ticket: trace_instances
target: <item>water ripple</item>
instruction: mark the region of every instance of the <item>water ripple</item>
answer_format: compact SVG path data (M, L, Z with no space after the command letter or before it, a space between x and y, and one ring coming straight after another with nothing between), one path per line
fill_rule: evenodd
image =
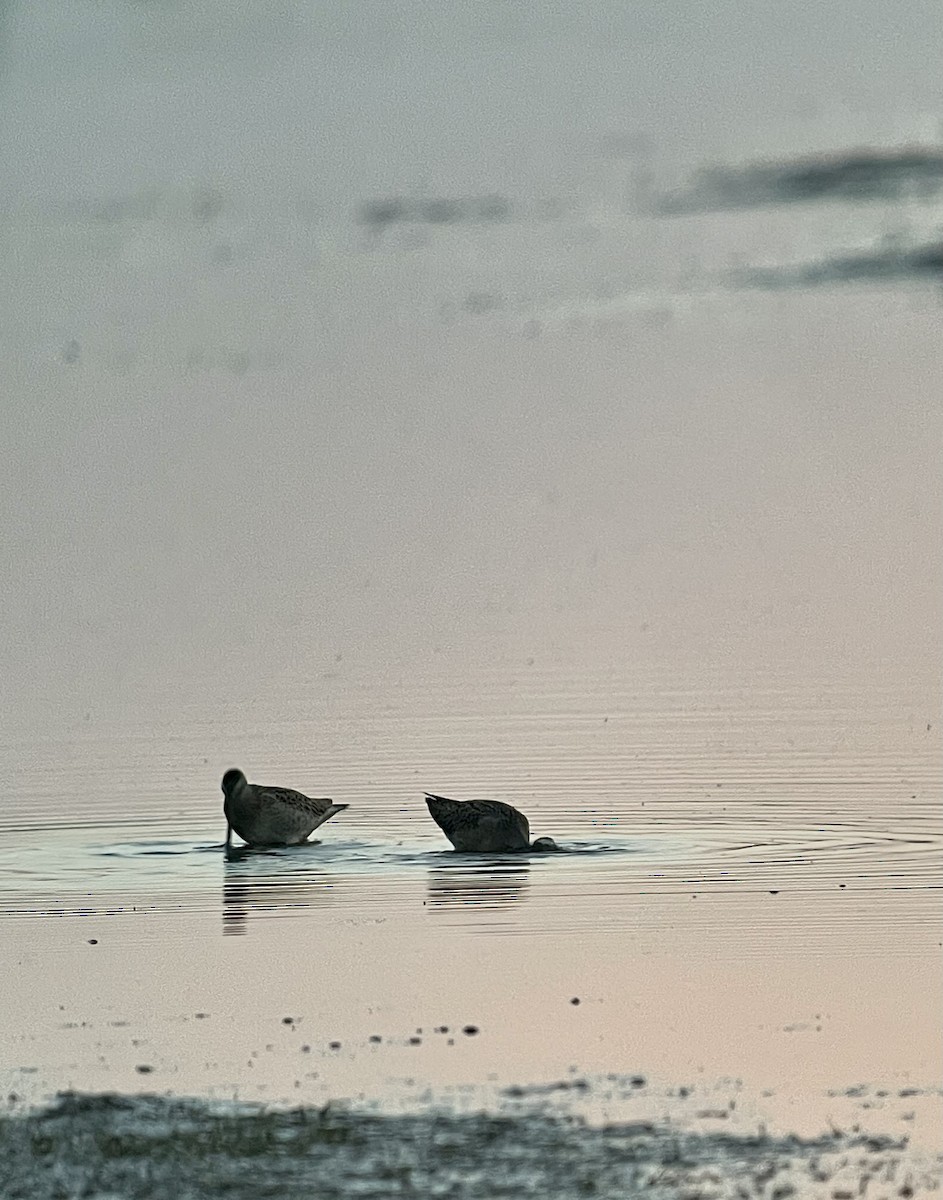
M930 818L908 825L839 819L784 826L781 810L753 809L749 814L695 821L673 811L634 815L630 829L600 829L598 838L561 840L562 854L473 856L446 850L432 833L401 837L394 821L389 839L331 836L301 847L229 850L209 839L124 838L125 826L98 826L94 831L72 828L53 830L38 842L25 831L8 831L0 853L0 918L222 912L224 933L244 933L249 921L293 917L326 905L357 919L405 917L421 907L429 920L447 919L474 929L572 936L634 920L637 901L689 906L692 899L720 903L736 897L788 898L789 904L750 915L758 931L796 920L796 904L809 931L837 916L819 917L823 898L845 893L859 904L905 892L913 897L906 911L894 905L867 919L883 923L925 921L940 886L943 838Z

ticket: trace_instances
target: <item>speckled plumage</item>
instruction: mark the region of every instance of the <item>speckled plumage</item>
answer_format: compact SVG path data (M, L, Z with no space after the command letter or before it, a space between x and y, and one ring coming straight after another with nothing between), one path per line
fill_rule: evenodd
M233 830L247 843L254 846L293 845L303 843L317 827L348 806L325 798L311 798L295 790L248 783L243 772L233 769L223 775L224 812L227 820L227 848L230 844Z
M458 801L427 793L426 802L431 816L458 852L501 853L531 849L529 838L529 824L527 818L512 806L500 801L488 800ZM539 850L550 849L553 845L550 839L541 839L533 847Z

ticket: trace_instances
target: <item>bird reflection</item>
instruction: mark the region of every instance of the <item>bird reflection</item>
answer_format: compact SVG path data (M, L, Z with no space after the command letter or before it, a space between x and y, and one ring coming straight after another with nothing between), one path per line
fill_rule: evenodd
M525 862L510 863L502 859L477 861L473 865L465 864L433 867L428 873L428 904L434 907L458 907L474 905L497 909L507 907L526 898L529 885L529 865Z
M244 935L252 918L285 916L295 911L322 905L331 901L334 882L325 872L312 870L313 864L300 853L253 850L246 846L228 851L225 858L222 900L222 923L224 935Z

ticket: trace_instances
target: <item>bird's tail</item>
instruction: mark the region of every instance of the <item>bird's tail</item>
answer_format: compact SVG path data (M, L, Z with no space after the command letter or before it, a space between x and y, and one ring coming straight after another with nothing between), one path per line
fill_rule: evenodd
M448 821L449 815L457 811L460 807L460 802L441 796L429 793L425 793L426 802L431 816L441 827L443 820Z

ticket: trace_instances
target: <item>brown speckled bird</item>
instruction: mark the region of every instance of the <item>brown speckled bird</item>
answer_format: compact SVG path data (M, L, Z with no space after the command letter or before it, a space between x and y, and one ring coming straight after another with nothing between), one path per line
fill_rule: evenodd
M224 811L227 821L226 847L230 847L233 830L251 846L295 845L305 842L314 830L349 805L334 803L331 799L311 798L295 790L248 783L242 770L231 769L224 774L221 785L224 796Z
M449 840L456 851L478 853L498 853L531 850L540 852L559 849L553 839L546 837L538 839L531 845L529 838L529 824L527 818L512 806L500 801L482 800L457 801L444 797L426 793L426 802L431 816Z

